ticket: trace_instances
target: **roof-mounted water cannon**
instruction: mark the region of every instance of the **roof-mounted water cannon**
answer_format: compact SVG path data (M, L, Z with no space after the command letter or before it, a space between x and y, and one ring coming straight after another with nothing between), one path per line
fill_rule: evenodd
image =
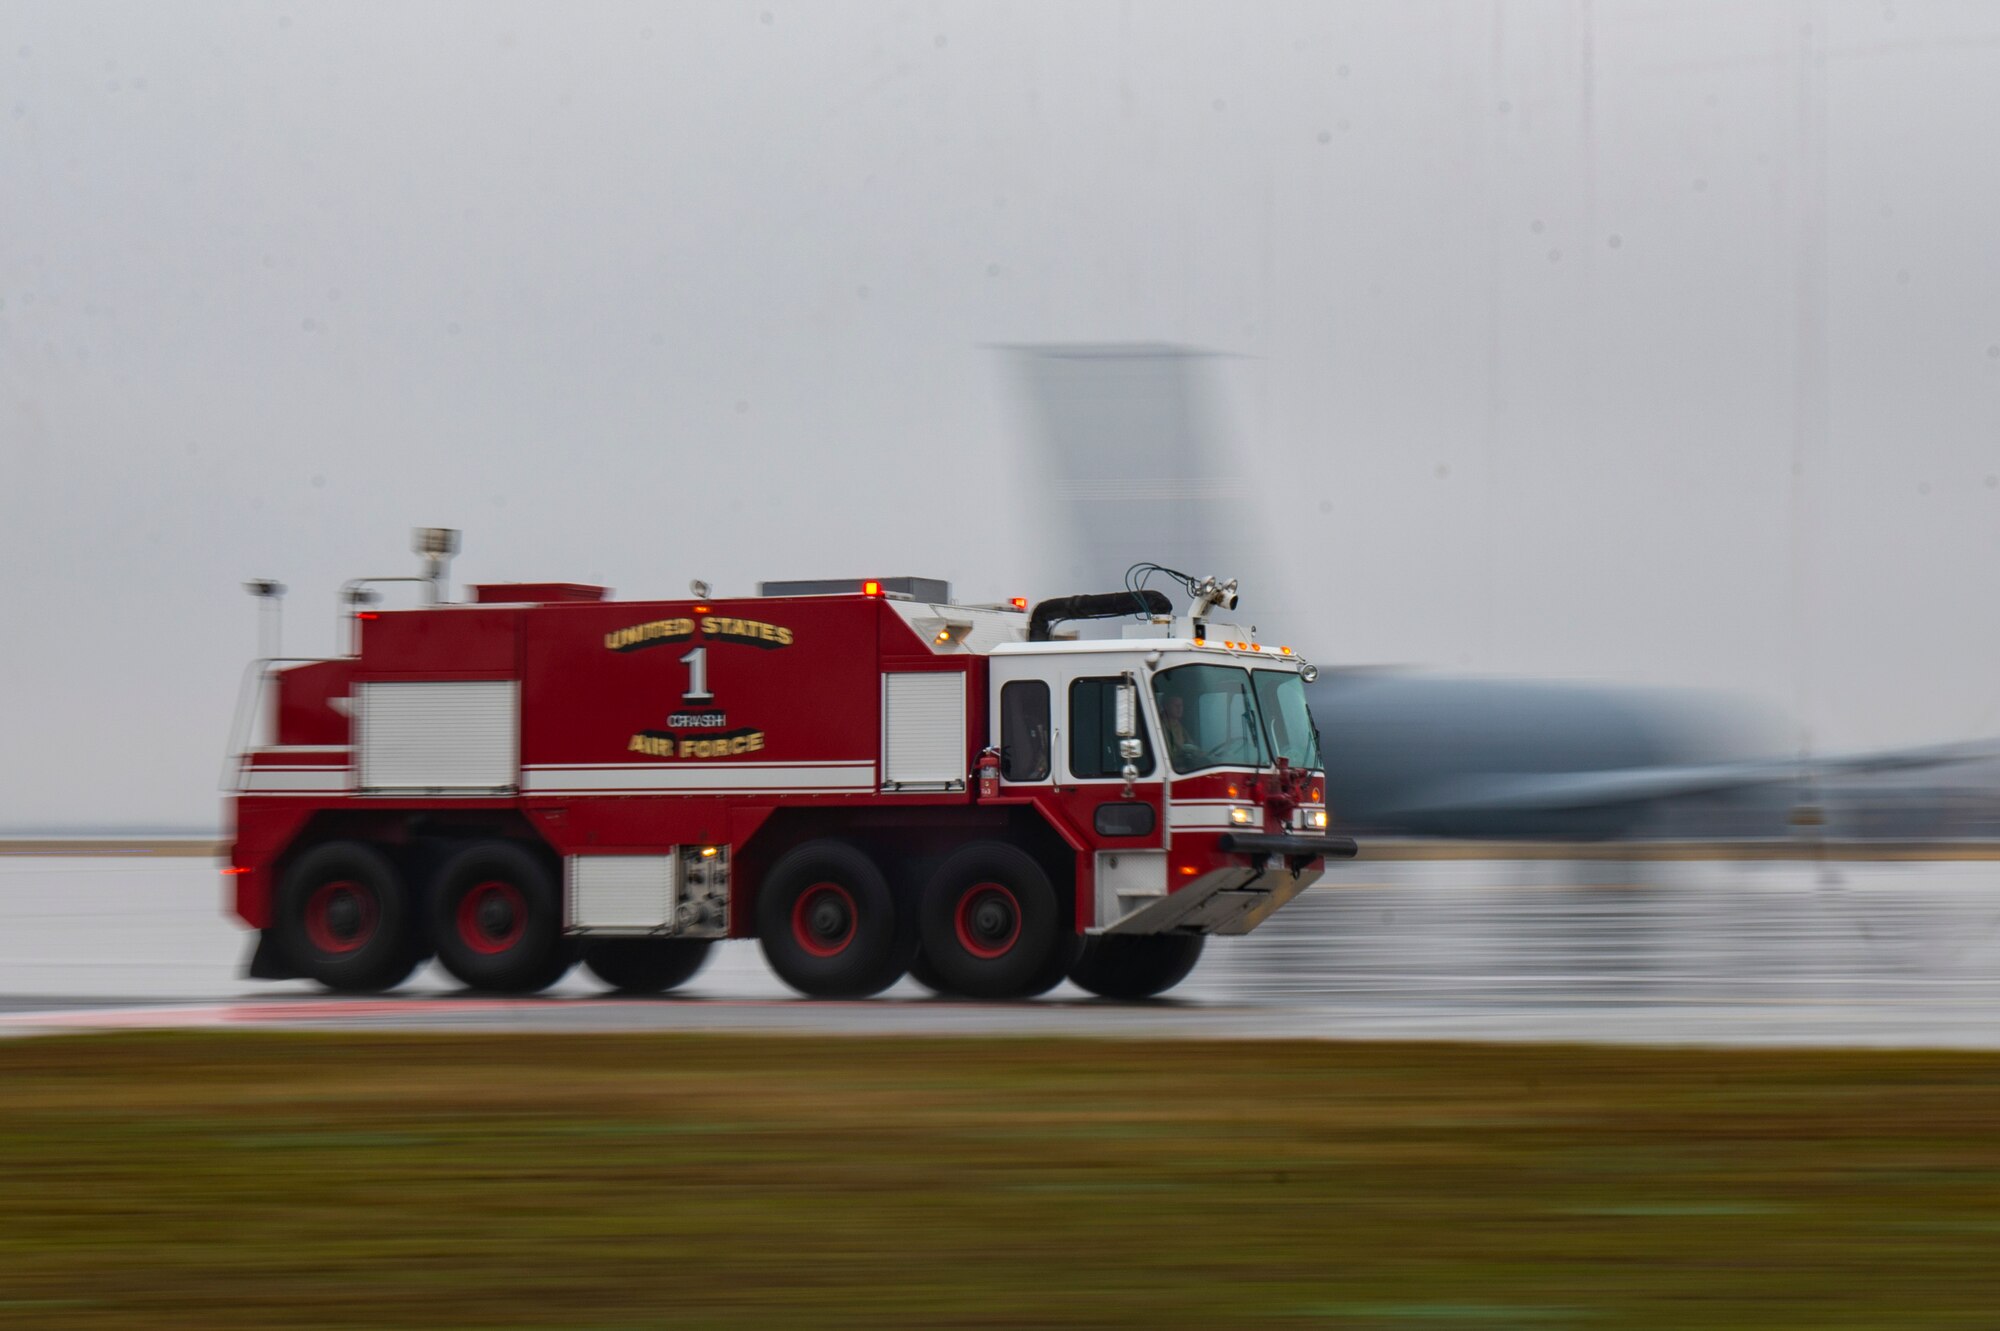
M445 602L449 588L446 579L450 559L459 551L460 534L459 530L437 527L424 527L414 529L413 544L415 551L425 559L424 577L432 586L431 598L433 603Z
M1233 578L1222 584L1214 576L1209 576L1192 589L1193 601L1189 616L1196 620L1205 620L1214 609L1233 611L1238 605L1238 582Z

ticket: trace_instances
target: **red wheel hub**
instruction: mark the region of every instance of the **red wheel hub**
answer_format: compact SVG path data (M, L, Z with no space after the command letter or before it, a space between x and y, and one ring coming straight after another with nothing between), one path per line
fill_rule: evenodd
M502 880L492 880L476 884L461 897L456 914L456 924L461 940L474 951L489 955L505 952L518 944L525 933L527 918L526 901L518 887Z
M1021 930L1021 914L1018 901L1010 889L1000 883L976 883L959 896L954 915L954 922L957 941L968 954L983 960L994 960L1006 955L1018 940Z
M824 958L839 955L852 943L856 929L857 913L853 897L843 885L831 882L820 882L809 887L796 899L792 913L792 926L795 940L808 954Z
M372 887L348 880L334 880L317 886L306 900L304 911L304 923L308 941L318 951L330 954L347 954L357 951L369 941L378 926L381 905Z

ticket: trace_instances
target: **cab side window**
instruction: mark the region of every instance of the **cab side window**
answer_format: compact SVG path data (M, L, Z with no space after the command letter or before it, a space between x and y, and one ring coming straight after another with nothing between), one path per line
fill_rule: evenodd
M1123 679L1115 677L1075 679L1069 688L1070 774L1079 779L1120 777L1123 767L1116 730L1116 692ZM1142 754L1134 765L1142 777L1154 772L1154 756L1142 712L1138 719Z
M1001 689L1001 766L1003 778L1009 781L1026 782L1046 780L1050 773L1051 751L1050 702L1048 686L1041 680L1007 682Z

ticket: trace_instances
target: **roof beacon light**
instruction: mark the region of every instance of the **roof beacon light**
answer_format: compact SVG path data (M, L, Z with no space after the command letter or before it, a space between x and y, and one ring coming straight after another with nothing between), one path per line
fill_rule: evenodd
M868 580L863 583L862 591L865 596L878 597L882 594L880 581Z
M1028 607L1028 602L1026 597L1013 597L1010 601L1011 607L1016 611L1026 611Z
M455 529L436 527L414 528L413 537L413 548L425 561L423 577L432 584L432 603L448 600L447 571L451 559L460 549L460 532Z

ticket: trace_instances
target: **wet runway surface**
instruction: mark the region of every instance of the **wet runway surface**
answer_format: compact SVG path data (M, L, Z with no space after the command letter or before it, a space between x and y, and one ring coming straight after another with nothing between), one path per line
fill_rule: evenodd
M1125 1005L1092 999L1067 985L1033 1004L973 1004L936 999L910 981L869 1002L799 1001L766 971L754 942L722 944L713 963L680 994L657 1000L608 999L582 970L537 1000L469 997L433 967L385 999L324 996L305 983L254 983L238 977L249 939L222 913L220 878L208 861L144 856L0 857L0 1033L135 1026L298 1025L340 1027L1187 1035L1216 1037L1405 1038L1669 1043L2000 1047L2000 863L1811 864L1706 862L1360 861L1340 867L1250 938L1212 940L1198 971L1165 1002Z

